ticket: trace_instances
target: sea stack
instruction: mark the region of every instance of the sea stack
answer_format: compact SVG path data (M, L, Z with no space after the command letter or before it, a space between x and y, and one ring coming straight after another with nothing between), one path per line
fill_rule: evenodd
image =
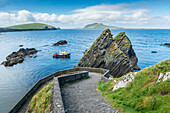
M131 41L129 39L125 34L125 32L122 32L118 34L115 38L113 38L110 30L108 29L107 29L103 31L103 32L96 40L91 46L84 54L84 55L79 61L77 65L79 67L91 67L108 69L110 70L110 74L114 77L118 77L117 78L122 76L129 72L132 72L136 70L140 70L140 69L137 65L138 59L132 47Z

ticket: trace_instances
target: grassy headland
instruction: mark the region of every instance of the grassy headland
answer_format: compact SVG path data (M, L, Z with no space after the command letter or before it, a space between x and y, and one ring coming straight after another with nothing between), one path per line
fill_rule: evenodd
M84 27L84 29L120 29L120 27L112 26L108 26L101 23L92 23L94 24L89 24Z
M18 31L25 31L40 30L56 30L61 28L56 28L52 26L46 24L38 23L30 23L28 24L24 24L12 26L1 28L0 29L1 32Z
M98 85L98 89L105 97L108 102L115 108L120 110L120 112L135 113L148 113L152 112L157 113L166 113L170 112L170 87L170 79L166 80L167 81L156 82L158 78L158 76L161 73L165 74L166 72L170 72L170 59L161 62L153 66L149 67L146 68L137 73L137 74L133 82L131 82L128 86L124 88L120 88L114 91L112 91L113 87L116 83L109 81L105 83L101 81L96 85Z
M36 94L34 96L29 104L28 109L26 112L27 113L43 113L50 112L51 103L50 102L52 94L52 89L54 82L53 80L52 82L51 82L42 89Z

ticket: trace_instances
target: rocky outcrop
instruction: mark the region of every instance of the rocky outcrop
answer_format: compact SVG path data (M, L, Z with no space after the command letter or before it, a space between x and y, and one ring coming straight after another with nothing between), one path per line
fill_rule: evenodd
M62 40L52 45L55 46L66 45L67 43L67 41L66 40Z
M160 74L157 80L157 82L163 81L167 81L165 80L170 79L170 72L166 72L165 74L161 73Z
M140 68L136 65L138 60L132 47L132 45L129 39L125 34L125 32L122 32L118 34L115 38L113 38L110 30L108 29L106 29L96 40L92 45L84 54L84 55L79 61L77 65L77 66L84 67L92 67L109 69L110 70L110 74L114 77L120 77L123 75L124 75L129 72L133 71L137 69L139 70Z
M163 44L163 46L167 46L170 47L170 43L167 43Z
M22 63L24 60L24 56L36 53L39 52L34 48L25 48L27 49L21 48L19 51L11 53L11 54L6 57L6 60L8 60L1 63L1 64L5 66L12 66L18 63Z
M138 72L133 72L135 73L131 73L126 75L119 81L118 82L115 86L114 86L112 91L117 90L119 88L126 87L127 84L133 81L137 73Z

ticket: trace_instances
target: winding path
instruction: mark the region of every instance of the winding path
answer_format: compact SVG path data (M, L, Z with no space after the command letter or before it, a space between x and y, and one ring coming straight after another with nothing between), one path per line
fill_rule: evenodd
M90 78L83 80L71 83L72 84L66 84L68 85L61 86L61 91L64 105L67 112L68 113L118 113L118 111L113 108L105 99L101 94L101 93L96 90L97 88L96 84L101 80L101 76L103 75L96 73L89 73L90 77Z

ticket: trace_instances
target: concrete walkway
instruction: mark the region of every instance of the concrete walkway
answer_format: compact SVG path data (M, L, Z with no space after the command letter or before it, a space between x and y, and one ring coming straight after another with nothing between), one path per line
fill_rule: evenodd
M101 94L101 93L96 90L97 88L97 86L96 86L99 80L100 82L101 78L101 75L97 73L89 73L91 78L83 80L69 84L62 86L61 87L61 91L64 105L67 112L68 113L117 113L118 111L113 108L105 99Z

